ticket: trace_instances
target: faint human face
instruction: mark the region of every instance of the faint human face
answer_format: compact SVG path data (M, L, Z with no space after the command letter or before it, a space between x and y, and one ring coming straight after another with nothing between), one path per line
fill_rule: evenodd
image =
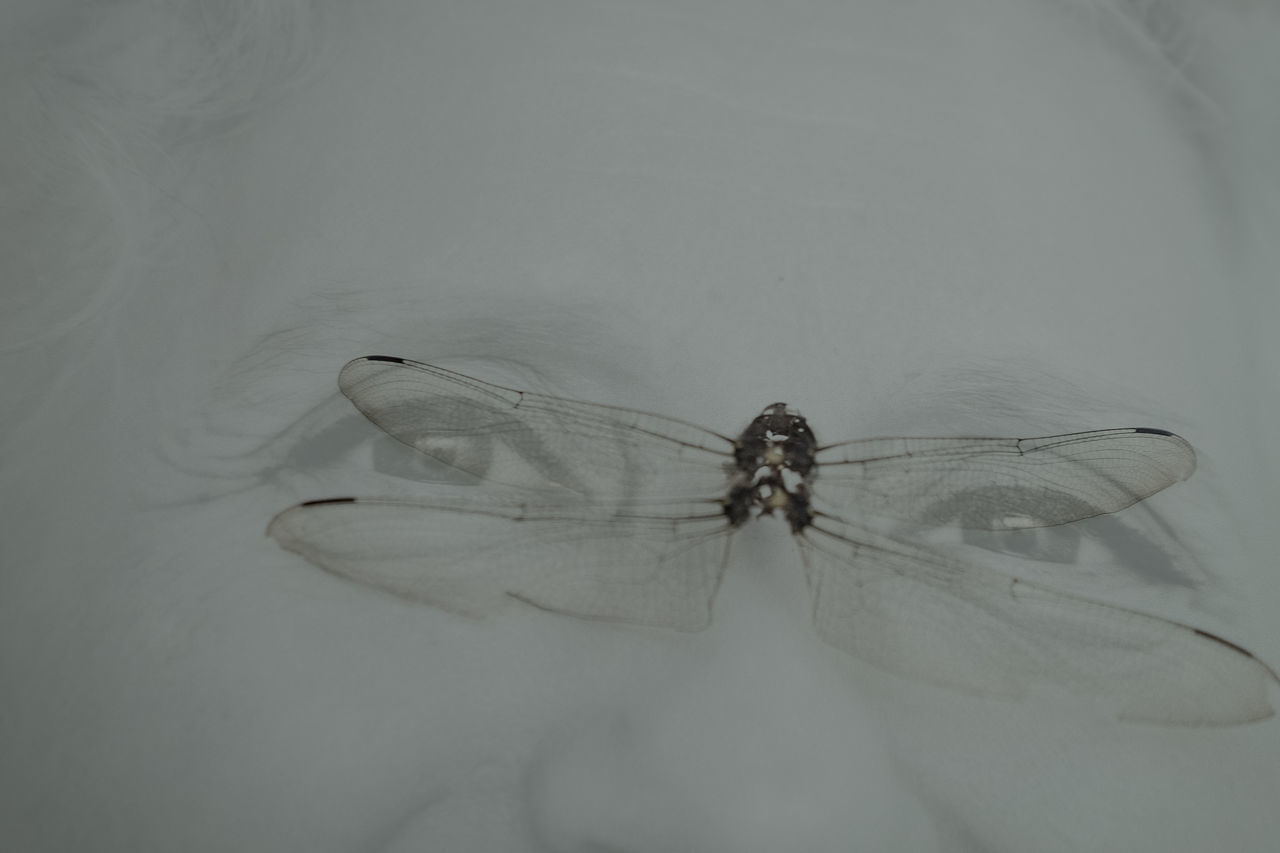
M1280 632L1264 616L1280 599L1280 582L1259 560L1276 534L1261 523L1252 453L1263 427L1241 421L1250 367L1211 168L1190 126L1195 112L1127 41L1057 7L996 3L816 8L808 18L778 10L727 11L703 5L376 7L316 80L215 146L199 211L226 277L226 323L203 323L185 344L234 363L184 451L197 477L161 471L139 489L146 512L111 509L132 532L119 549L121 580L89 586L99 625L60 605L39 626L106 656L106 665L52 656L49 679L91 682L92 713L68 710L76 736L53 763L76 768L86 821L31 832L56 841L105 833L105 849L668 850L1025 849L1248 850L1280 830L1274 807L1280 739L1274 722L1223 730L1139 728L900 681L848 660L813 636L799 562L782 523L742 533L707 631L694 635L576 620L526 609L475 622L340 582L276 547L260 533L273 513L308 497L416 493L423 473L406 448L384 442L333 388L346 360L375 351L442 364L504 385L664 413L732 436L775 399L800 408L823 443L873 435L1021 435L1124 426L1172 428L1197 446L1202 469L1151 508L1243 604L1220 622L1263 659L1280 660ZM1151 590L1130 606L1207 608L1213 602ZM149 338L150 324L123 319L118 334ZM163 365L155 382L175 388L180 367ZM192 491L209 500L154 509ZM100 814L131 816L102 828Z

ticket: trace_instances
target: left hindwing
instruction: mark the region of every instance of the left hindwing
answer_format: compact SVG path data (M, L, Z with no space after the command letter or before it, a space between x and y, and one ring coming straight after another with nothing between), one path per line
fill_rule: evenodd
M731 531L718 501L596 506L575 501L541 505L496 498L489 499L421 500L346 498L307 502L279 513L266 531L284 547L332 573L404 598L469 616L484 616L514 599L567 615L675 628L691 632L708 626L712 602L724 570Z

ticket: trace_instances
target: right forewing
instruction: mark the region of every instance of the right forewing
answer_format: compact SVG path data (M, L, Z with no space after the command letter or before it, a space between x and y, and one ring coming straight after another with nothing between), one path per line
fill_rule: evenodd
M853 441L821 448L817 454L820 469L813 490L825 512L849 520L864 515L894 519L925 528L954 522L966 527L995 530L1057 525L1123 509L1191 475L1195 467L1195 453L1184 439L1160 429L1126 428L1033 438L884 438Z

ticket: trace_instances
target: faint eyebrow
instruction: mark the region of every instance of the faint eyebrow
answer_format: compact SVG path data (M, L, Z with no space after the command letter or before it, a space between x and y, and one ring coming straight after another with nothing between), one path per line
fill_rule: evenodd
M608 310L605 302L560 304L513 295L500 299L450 302L452 310L424 315L422 295L416 288L387 287L373 301L359 291L330 288L293 303L287 313L287 325L257 343L251 356L241 358L258 369L274 370L282 367L331 368L334 381L343 362L360 355L383 354L430 362L441 358L511 363L525 366L527 388L579 399L571 387L547 381L550 376L571 377L604 358L611 376L628 374L635 359L617 357L618 341L602 341L600 315ZM1073 375L1051 362L1025 357L967 358L908 374L884 403L895 411L894 433L995 435L1021 432L1046 434L1107 427L1150 426L1178 431L1178 423L1163 414L1167 408L1109 377ZM824 439L855 438L825 423L820 425ZM604 402L644 407L644 402L623 393ZM753 397L743 403L750 410L759 404Z
M927 422L954 422L959 433L977 429L986 432L1002 424L1051 432L1103 427L1142 426L1170 429L1168 416L1162 414L1165 407L1136 390L1124 388L1114 377L1081 376L1069 377L1065 371L1045 364L993 359L968 362L920 371L907 377L893 402ZM1113 423L1117 417L1131 422ZM1147 423L1154 418L1162 423Z
M1201 87L1195 78L1194 62L1204 37L1195 20L1174 3L1137 3L1111 1L1090 4L1091 11L1112 16L1118 30L1132 48L1132 54L1158 67L1160 78L1187 97L1189 101L1201 109L1212 108L1213 100Z
M515 294L494 295L477 292L473 298L458 294L432 301L423 300L421 285L401 286L386 284L369 293L355 287L330 286L293 301L282 311L274 329L263 336L240 358L242 362L269 363L276 367L299 366L311 370L319 359L334 363L333 376L348 359L371 354L398 356L429 362L443 358L503 361L541 366L543 362L593 364L617 348L601 341L599 317L609 310L601 301L577 300L562 304Z

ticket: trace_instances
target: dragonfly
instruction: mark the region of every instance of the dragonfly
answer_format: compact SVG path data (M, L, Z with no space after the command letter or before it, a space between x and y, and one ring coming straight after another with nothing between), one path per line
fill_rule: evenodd
M1247 649L1200 628L1063 590L979 560L963 559L911 533L948 524L985 531L1018 531L1066 524L1124 509L1193 474L1197 458L1189 442L1161 428L1118 428L1034 438L890 437L821 444L803 415L782 402L769 405L735 438L659 414L506 388L431 365L386 355L351 360L340 372L339 387L361 413L390 436L438 462L477 478L480 485L420 498L341 497L306 501L276 515L267 531L280 545L326 571L413 601L476 618L514 602L577 617L697 631L707 628L735 532L764 515L782 518L798 544L818 638L889 673L982 696L1021 697L1046 682L1107 703L1120 719L1158 724L1236 724L1270 717L1268 686L1277 675Z

